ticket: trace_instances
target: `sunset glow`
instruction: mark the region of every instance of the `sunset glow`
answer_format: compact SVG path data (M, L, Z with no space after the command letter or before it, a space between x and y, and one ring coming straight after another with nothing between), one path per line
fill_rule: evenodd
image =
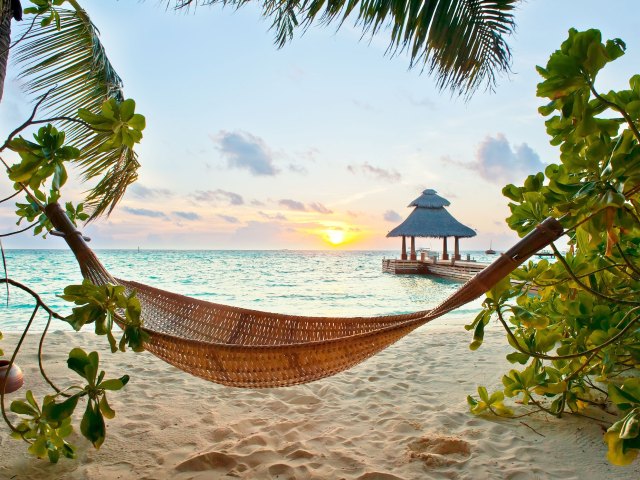
M327 241L331 244L336 246L341 244L345 242L345 232L341 230L330 229L325 231Z

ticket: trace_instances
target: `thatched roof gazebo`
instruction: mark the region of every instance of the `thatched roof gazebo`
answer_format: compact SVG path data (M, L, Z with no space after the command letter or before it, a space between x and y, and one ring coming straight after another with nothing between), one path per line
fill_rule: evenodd
M447 252L447 237L454 237L455 241L454 260L460 260L459 247L459 238L472 237L476 235L475 231L456 220L445 208L450 205L449 201L437 195L435 190L425 189L421 195L407 206L415 207L413 211L403 222L388 233L386 237L402 237L402 260L407 260L406 245L406 237L410 237L411 243L410 260L416 260L415 237L443 238L443 249L442 260L448 260L449 256Z

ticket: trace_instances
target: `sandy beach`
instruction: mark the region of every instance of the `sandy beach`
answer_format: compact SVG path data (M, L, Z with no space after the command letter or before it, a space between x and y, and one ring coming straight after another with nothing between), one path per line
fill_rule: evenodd
M505 479L640 479L640 461L627 468L613 467L606 462L601 426L574 415L559 419L536 415L510 420L474 416L467 411L466 394L475 393L478 384L496 388L509 365L503 356L507 349L499 331L489 332L484 346L477 352L468 351L469 334L461 330L432 329L426 326L372 359L347 372L307 385L277 389L247 390L224 387L191 377L146 353L109 354L105 338L54 330L47 338L45 350L48 372L57 384L66 384L75 374L66 368L67 352L74 346L99 350L108 378L128 373L133 377L125 389L110 396L110 402L118 415L108 422L106 442L98 452L85 439L74 433L70 440L78 446L78 460L61 459L57 465L29 456L23 443L9 438L6 426L0 433L0 479L206 479L229 478L260 479ZM26 375L25 389L8 396L9 401L24 395L26 387L32 389L40 399L47 390L37 371L35 352L38 338L30 335L18 360ZM7 334L2 345L8 354L18 334Z

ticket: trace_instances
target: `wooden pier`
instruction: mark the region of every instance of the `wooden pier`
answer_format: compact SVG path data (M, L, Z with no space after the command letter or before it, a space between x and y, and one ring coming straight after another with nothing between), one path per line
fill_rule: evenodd
M386 273L401 274L410 274L433 275L460 281L465 282L472 278L478 273L488 266L488 264L461 260L439 260L435 258L426 257L416 260L382 259L382 271Z

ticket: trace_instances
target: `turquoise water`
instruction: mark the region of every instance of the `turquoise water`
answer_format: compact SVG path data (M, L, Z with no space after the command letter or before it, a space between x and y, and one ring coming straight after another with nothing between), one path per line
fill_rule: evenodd
M385 274L381 272L381 259L397 257L397 252L365 251L223 251L103 250L96 253L113 276L134 280L160 288L209 301L254 309L293 314L320 316L348 316L394 314L432 308L458 288L459 283L426 276ZM57 297L67 284L82 282L73 254L64 250L7 250L6 254L9 277L25 284L38 293L47 304L63 315L70 311L70 305ZM22 330L34 305L29 296L12 286L7 308L5 290L0 291L0 332ZM436 321L441 325L453 323L460 326L472 319L481 304L479 300L456 311L455 316ZM47 318L41 313L34 324L35 332L42 328ZM71 329L64 322L56 321L52 328ZM490 260L477 252L469 252L480 261Z

